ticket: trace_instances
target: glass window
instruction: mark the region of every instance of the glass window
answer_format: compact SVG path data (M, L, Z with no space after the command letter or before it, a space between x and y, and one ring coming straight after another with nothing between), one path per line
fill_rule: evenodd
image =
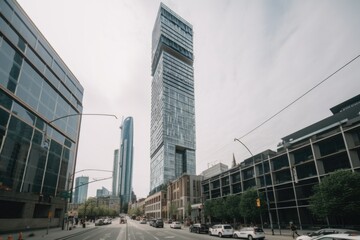
M42 73L43 73L45 68L45 64L43 62L34 52L31 48L27 48L26 52L26 56L28 57L32 64L34 64L37 69Z
M39 42L36 49L39 54L41 57L45 62L48 66L51 66L52 61L52 57L51 56L44 46Z

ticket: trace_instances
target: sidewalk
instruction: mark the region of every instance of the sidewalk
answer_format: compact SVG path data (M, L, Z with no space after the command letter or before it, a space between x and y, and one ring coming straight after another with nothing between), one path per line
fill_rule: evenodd
M22 239L25 240L58 240L62 239L66 237L80 235L84 232L86 231L90 231L95 229L95 227L94 223L87 223L85 228L84 229L81 225L75 226L77 227L70 229L72 230L62 230L62 228L61 227L57 228L43 229L35 230L31 230L22 232ZM18 240L19 238L19 234L21 233L11 233L7 234L4 234L0 235L0 240Z

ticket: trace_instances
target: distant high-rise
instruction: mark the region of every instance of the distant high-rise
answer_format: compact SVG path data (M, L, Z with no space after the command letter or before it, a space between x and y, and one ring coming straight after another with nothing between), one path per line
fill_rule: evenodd
M111 192L107 189L104 187L100 188L102 189L97 189L96 193L96 197L101 197L110 196L111 194Z
M133 158L133 117L127 117L123 122L121 126L121 144L119 154L119 183L120 195L122 203L125 204L131 201L132 183Z
M114 150L114 155L113 168L112 185L112 195L115 196L119 196L119 187L120 189L119 182L120 181L119 174L119 154L119 149L115 149L117 150Z
M75 181L75 186L74 199L74 203L80 204L85 202L87 198L88 189L89 177L87 176L80 176L82 177L77 177Z
M155 189L159 186L171 180L175 179L185 173L192 175L196 174L196 166L195 151L196 147L195 136L195 115L194 94L193 43L193 32L192 25L161 3L152 34L152 65L151 69L152 79L151 112L151 158L150 169L151 167L150 186L151 190Z

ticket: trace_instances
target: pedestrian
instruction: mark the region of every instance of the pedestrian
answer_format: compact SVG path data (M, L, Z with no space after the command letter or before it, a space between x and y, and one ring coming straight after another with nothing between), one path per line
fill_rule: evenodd
M297 228L295 224L293 223L291 223L290 226L291 232L292 230L292 234L293 240L295 237L295 233L297 236L301 236L297 233Z

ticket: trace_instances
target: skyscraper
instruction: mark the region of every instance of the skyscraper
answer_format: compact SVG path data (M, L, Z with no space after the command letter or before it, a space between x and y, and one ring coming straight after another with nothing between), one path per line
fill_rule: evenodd
M166 6L161 3L155 23L152 35L152 61L151 72L152 78L151 113L151 147L150 151L151 159L150 187L151 191L170 180L175 179L185 173L194 175L196 172L196 167L195 150L196 146L195 139L195 112L194 95L193 44L193 34L192 25L178 15Z
M74 199L74 203L78 204L85 203L85 202L87 199L88 188L89 178L88 176L80 176L82 177L77 177L75 181L75 186Z
M0 7L0 151L0 202L1 208L0 219L7 222L11 221L11 225L0 223L0 231L14 231L18 228L23 228L23 218L38 228L54 227L61 223L65 212L64 198L68 198L72 185L76 161L82 109L83 88L78 80L15 0L0 0ZM52 221L49 223L43 220L52 211Z
M121 142L119 154L120 159L119 162L120 166L119 179L120 199L121 197L122 206L131 201L132 185L132 181L133 159L133 117L127 117L123 122L120 128L121 130Z
M119 149L115 149L117 150L114 150L114 155L113 168L112 185L112 195L115 196L119 196L119 180L120 182L119 173L119 153Z

